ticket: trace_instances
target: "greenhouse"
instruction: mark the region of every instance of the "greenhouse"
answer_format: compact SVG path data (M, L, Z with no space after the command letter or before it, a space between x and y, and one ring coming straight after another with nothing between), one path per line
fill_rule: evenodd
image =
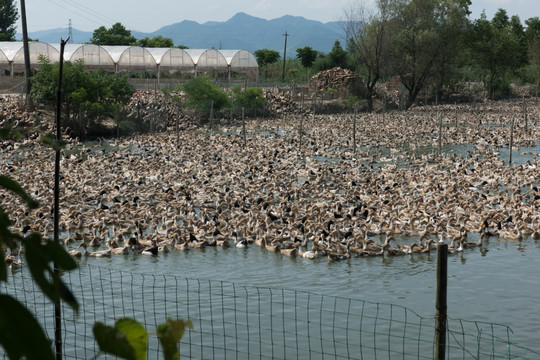
M145 48L137 46L100 46L92 44L66 44L64 51L64 60L72 62L82 60L86 68L118 72L156 72L158 81L162 72L188 74L196 76L200 73L227 74L230 82L232 73L242 74L254 81L258 81L258 64L252 53L245 50L190 49L166 48ZM24 57L23 42L0 42L0 70L3 75L8 70L12 77L14 73L24 72ZM39 55L45 55L53 63L59 60L60 45L40 42L29 42L31 69L39 69Z
M15 72L24 72L25 68L24 51L22 42L0 42L0 69L7 70L12 74ZM49 58L53 62L57 62L59 59L59 51L51 45L41 42L29 42L29 51L31 68L35 69L39 69L39 56L43 55Z

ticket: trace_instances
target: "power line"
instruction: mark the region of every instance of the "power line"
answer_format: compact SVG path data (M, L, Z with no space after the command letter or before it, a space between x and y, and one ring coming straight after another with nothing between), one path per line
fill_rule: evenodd
M62 1L80 10L91 13L91 14L97 18L100 18L101 20L105 20L105 22L113 24L117 22L117 21L86 6L75 1L72 1L64 0Z
M113 19L94 10L88 7L77 2L73 1L61 0L68 5L67 6L57 1L51 0L47 0L50 2L64 9L90 21L93 23L101 26L106 25L111 25L119 21ZM126 24L123 25L126 26Z
M98 25L103 25L103 23L98 22L91 18L87 16L72 9L70 9L52 0L47 0L50 2L66 10L74 13L80 16L81 17L86 19Z

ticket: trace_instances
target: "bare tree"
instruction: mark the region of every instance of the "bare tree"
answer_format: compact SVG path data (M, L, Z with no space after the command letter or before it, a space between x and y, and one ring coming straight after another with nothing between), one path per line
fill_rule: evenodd
M373 98L376 92L375 87L377 83L383 75L388 57L388 38L391 25L389 7L389 0L376 0L373 8L368 8L363 2L359 1L352 3L348 9L344 11L344 21L342 21L342 25L347 41L349 49L353 54L358 63L359 70L366 84L368 108L370 112L373 110Z

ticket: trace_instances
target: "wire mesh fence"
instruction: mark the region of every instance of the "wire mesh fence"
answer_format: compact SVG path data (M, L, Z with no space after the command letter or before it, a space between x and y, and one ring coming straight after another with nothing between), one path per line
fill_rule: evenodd
M141 322L150 333L169 317L175 319L191 319L194 329L186 332L179 345L181 359L433 359L435 322L433 317L423 317L401 306L284 289L265 288L220 281L183 278L167 275L136 274L89 266L64 275L81 305L80 313L76 315L67 307L63 308L62 328L65 359L86 359L94 357L99 352L91 329L97 320L111 326L118 318L129 317ZM538 359L540 354L512 343L510 327L498 324L448 319L446 359ZM16 297L35 314L52 339L54 335L54 307L33 284L29 274L24 269L3 285L2 291ZM156 336L150 336L148 346L149 359L162 359L161 350Z

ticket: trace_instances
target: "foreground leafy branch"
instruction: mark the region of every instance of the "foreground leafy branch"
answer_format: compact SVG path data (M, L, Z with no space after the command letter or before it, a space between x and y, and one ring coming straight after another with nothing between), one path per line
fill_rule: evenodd
M100 352L96 356L96 358L102 354L107 353L128 360L144 360L147 356L147 347L148 333L144 327L137 321L129 318L122 318L117 320L114 327L108 326L100 322L96 322L93 329L94 335L100 348ZM168 318L166 323L159 325L157 329L157 336L163 348L164 360L176 360L180 358L177 344L184 334L186 327L191 329L192 325L191 321L175 320Z

